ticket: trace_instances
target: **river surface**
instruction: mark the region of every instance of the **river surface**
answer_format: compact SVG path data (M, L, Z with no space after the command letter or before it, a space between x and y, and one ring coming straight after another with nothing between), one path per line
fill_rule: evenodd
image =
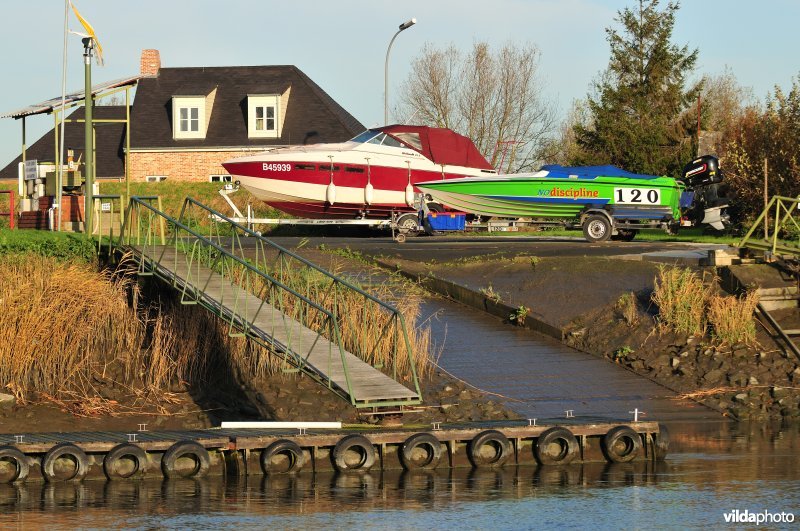
M424 312L439 317L432 320L435 338L443 346L439 363L450 372L486 390L509 396L511 406L528 417L558 417L571 408L577 418L626 418L631 407L647 410L651 419L665 420L673 440L667 462L612 465L602 463L562 467L507 467L501 471L440 470L427 474L373 471L365 475L303 474L293 477L206 478L202 480L105 482L94 480L81 483L0 485L0 529L51 529L265 529L545 529L549 528L646 529L722 528L732 526L756 528L756 522L735 524L725 518L769 518L773 522L760 528L800 528L800 425L738 424L722 420L717 414L673 398L668 391L595 357L568 349L555 341L512 328L482 314L438 300L427 301Z

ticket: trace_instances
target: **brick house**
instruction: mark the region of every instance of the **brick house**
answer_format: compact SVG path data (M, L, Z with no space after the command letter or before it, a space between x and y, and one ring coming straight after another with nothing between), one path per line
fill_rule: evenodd
M221 162L249 152L294 144L344 141L362 132L366 128L296 66L253 66L162 68L158 50L144 50L141 57L141 71L131 112L130 180L227 180ZM124 127L104 127L97 127L97 178L121 178L124 174ZM28 159L52 160L54 151L52 130L28 148ZM66 146L76 150L76 158L83 150L83 123L67 123ZM125 107L98 106L96 113L125 117ZM19 157L0 171L0 178L16 178ZM83 117L82 106L70 118Z

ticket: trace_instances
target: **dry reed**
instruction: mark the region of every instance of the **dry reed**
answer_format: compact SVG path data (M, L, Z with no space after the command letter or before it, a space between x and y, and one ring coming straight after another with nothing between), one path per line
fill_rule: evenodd
M620 296L615 306L616 310L628 326L634 326L638 324L640 319L636 294L633 292L627 292Z
M677 332L692 335L701 335L705 333L706 327L706 320L705 316L706 304L710 294L710 289L702 278L688 268L681 268L660 266L654 282L654 291L651 300L657 305L659 312L659 319L662 326L673 329Z
M708 319L714 338L724 344L735 344L739 343L754 344L756 340L756 325L753 316L756 307L759 301L758 293L753 290L741 297L715 295L710 298L708 304Z
M138 323L126 303L124 282L111 283L109 275L92 271L88 266L60 263L52 259L28 255L8 255L0 257L0 298L3 308L0 318L0 384L14 390L18 398L24 401L26 392L41 391L56 396L64 390L89 390L92 375L103 370L104 365L127 354L140 336Z

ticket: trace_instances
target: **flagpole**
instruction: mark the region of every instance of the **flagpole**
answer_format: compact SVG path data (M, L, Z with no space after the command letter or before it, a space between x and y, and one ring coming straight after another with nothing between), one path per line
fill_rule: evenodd
M59 232L61 229L62 214L61 210L63 178L63 165L65 142L65 98L66 88L67 54L68 18L70 0L65 0L64 25L62 68L62 87L61 110L60 136L59 157L56 170L56 204L57 208L56 212L57 220L56 227Z

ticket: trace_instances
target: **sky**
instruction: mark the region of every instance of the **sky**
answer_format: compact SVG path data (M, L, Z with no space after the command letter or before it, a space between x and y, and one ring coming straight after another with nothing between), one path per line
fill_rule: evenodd
M614 26L618 10L638 4L637 0L402 0L306 0L289 2L269 0L73 0L81 13L94 27L104 49L105 67L94 66L92 76L95 83L138 74L141 49L158 48L163 67L295 64L367 127L383 124L384 64L387 47L399 24L413 17L418 23L399 35L392 46L389 68L390 109L396 104L401 82L408 76L410 63L426 42L441 48L453 44L466 52L474 42L484 41L497 48L509 42L535 45L541 50L540 75L545 97L556 105L561 116L565 116L574 100L586 97L593 79L608 66L609 51L605 29ZM683 0L676 18L673 43L700 49L695 76L722 74L727 69L761 101L778 86L788 90L800 71L800 29L800 0ZM0 1L3 24L0 58L0 115L61 95L64 11L64 0ZM0 119L0 169L20 153L21 145L21 120ZM67 91L83 89L82 47L79 36L68 36ZM26 119L28 145L53 127L52 115ZM69 14L70 29L82 31L74 15Z

